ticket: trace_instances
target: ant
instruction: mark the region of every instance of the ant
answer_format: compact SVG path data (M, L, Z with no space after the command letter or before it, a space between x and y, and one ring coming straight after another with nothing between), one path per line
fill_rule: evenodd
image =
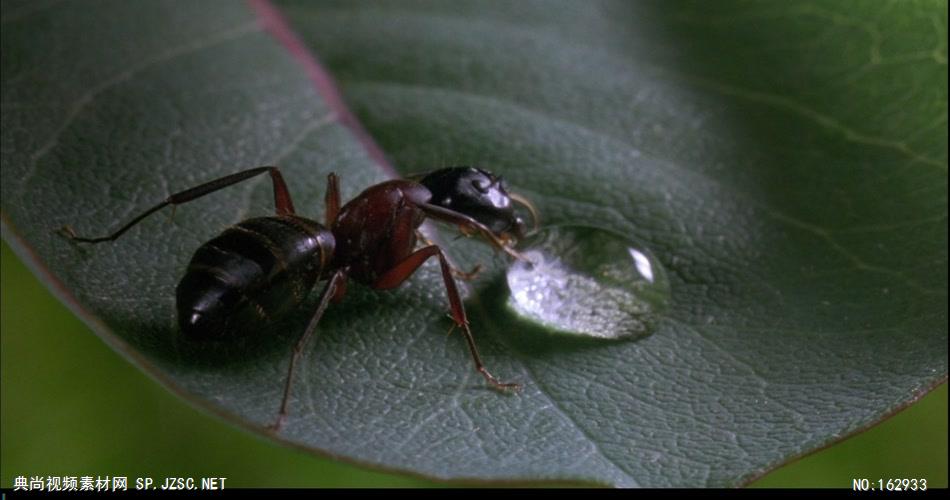
M278 414L270 429L277 432L286 418L295 366L330 302L342 301L349 278L378 290L394 289L406 280L428 259L437 255L455 326L461 327L476 368L494 389L520 391L520 383L500 382L483 366L454 280L452 268L441 248L431 242L417 250L418 228L427 217L456 225L463 235L479 234L496 249L521 260L512 245L524 235L525 222L515 214L512 200L528 208L537 227L537 212L527 199L508 193L505 181L487 171L469 167L444 168L424 174L415 180L391 180L369 187L341 208L338 178L333 172L327 178L325 225L297 215L289 191L277 166L260 166L235 173L174 194L139 215L108 236L92 238L79 236L67 225L61 231L72 241L86 243L113 241L148 216L164 207L180 205L267 172L272 182L276 215L246 219L231 227L197 249L175 291L179 326L186 339L228 339L234 332L267 325L302 303L317 281L326 279L317 307L304 332L293 347Z

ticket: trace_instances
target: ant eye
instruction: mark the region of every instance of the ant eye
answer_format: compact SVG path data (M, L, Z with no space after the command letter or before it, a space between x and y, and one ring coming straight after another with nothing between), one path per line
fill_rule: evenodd
M487 179L482 178L472 181L473 186L480 192L484 193L488 191L491 186L491 181Z

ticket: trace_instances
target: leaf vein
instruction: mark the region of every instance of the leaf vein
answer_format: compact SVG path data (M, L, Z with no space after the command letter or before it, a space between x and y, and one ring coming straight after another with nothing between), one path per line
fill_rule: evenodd
M39 161L47 155L58 143L61 136L65 131L97 97L106 91L131 79L141 72L163 63L170 61L187 54L195 52L226 42L234 40L251 33L259 32L260 28L256 22L243 24L185 44L179 45L134 65L127 69L104 80L87 91L74 101L67 111L64 119L47 140L31 155L27 169L21 177L19 188L14 196L21 199L25 189L31 179L36 173Z

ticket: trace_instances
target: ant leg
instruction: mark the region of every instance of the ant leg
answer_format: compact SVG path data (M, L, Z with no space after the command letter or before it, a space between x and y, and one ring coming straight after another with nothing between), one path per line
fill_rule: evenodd
M295 368L304 348L316 330L318 324L339 286L345 284L347 276L345 270L338 270L329 279L320 296L317 308L304 332L293 348L290 361L282 398L277 418L268 428L273 431L279 431L288 413L288 407Z
M458 225L463 232L474 233L479 233L490 243L497 249L501 250L518 260L526 260L522 255L517 252L496 235L488 228L474 219L461 213L435 205L424 203L418 206L431 218Z
M327 187L325 195L325 207L326 211L325 218L326 227L331 228L338 215L340 207L340 197L338 177L333 173L329 173L327 180Z
M426 245L427 246L432 246L436 244L431 240L423 233L418 229L416 229L415 232L417 239L423 241Z
M450 266L453 275L458 278L468 281L474 280L480 272L482 267L481 264L477 264L469 271L463 271L451 265ZM416 233L417 239L425 242L426 246L433 246L436 244L420 231L417 228Z
M502 390L521 390L521 384L501 382L492 375L485 367L477 350L462 302L451 272L451 267L441 249L434 244L423 248L411 254L405 259L388 271L373 284L373 288L382 290L394 288L398 286L412 275L426 260L435 255L439 257L443 280L450 303L452 317L455 323L462 329L476 368L493 387Z
M89 243L96 243L115 240L129 229L153 213L169 205L176 206L196 199L263 173L269 173L272 180L276 210L279 215L293 215L295 212L289 191L277 167L273 166L263 166L246 170L207 182L198 186L173 194L160 203L137 216L116 231L106 236L93 238L81 237L75 234L71 227L65 225L62 230L68 238L74 241Z
M477 264L469 271L463 271L456 268L450 265L451 273L452 271L453 276L466 281L473 281L478 275L480 273L482 268L481 264Z

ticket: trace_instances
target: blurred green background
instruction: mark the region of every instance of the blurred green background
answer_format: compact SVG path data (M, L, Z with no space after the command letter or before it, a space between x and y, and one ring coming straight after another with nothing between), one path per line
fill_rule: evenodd
M376 472L277 445L196 410L167 391L111 350L62 304L52 296L4 242L0 275L0 324L2 355L0 362L0 417L0 480L4 488L12 487L15 476L65 476L100 475L159 478L164 476L226 477L225 487L382 487L437 486L441 483L400 475ZM852 478L925 478L930 487L947 487L948 445L947 384L942 385L921 401L871 429L831 447L780 468L751 485L765 487L822 487L851 488Z

